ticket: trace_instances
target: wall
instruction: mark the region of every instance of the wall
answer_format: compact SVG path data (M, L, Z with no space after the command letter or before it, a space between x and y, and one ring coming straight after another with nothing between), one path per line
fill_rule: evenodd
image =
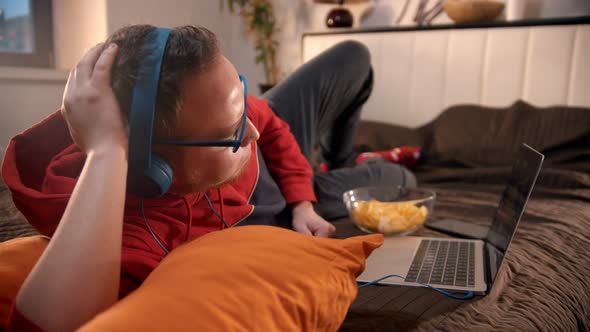
M67 70L77 63L86 50L103 40L107 32L106 7L105 0L82 1L78 0L53 0L54 43L54 48L56 64L56 68Z
M251 92L256 93L258 89L254 86L264 81L264 74L260 66L256 66L254 62L255 54L250 42L244 33L241 18L236 14L229 13L228 8L221 10L220 0L169 0L165 2L165 10L163 10L163 0L107 0L107 21L109 34L126 25L134 24L147 23L160 26L171 27L183 25L198 25L203 26L214 32L219 38L222 51L229 60L236 66L237 70L247 77Z
M221 48L224 53L248 79L249 83L253 86L264 81L264 75L262 69L254 63L255 54L250 42L243 32L241 18L232 14L227 9L221 10L220 1L202 0L169 0L165 2L161 0L94 0L90 1L68 0L54 0L54 22L60 22L55 24L56 60L57 68L68 69L73 66L88 48L101 41L119 28L133 24L149 24L166 27L173 27L183 25L201 25L216 33L220 40ZM257 88L250 91L256 92Z
M29 127L53 112L60 106L64 87L67 77L67 73L62 71L21 68L0 67L0 160L3 159L5 149L10 138Z

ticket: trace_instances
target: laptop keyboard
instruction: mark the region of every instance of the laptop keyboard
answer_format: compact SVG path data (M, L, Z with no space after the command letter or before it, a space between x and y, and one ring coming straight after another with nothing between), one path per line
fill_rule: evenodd
M452 241L446 240L422 240L408 272L406 278L407 282L417 281L423 283L453 286L469 287L474 287L475 263L475 244L472 242Z

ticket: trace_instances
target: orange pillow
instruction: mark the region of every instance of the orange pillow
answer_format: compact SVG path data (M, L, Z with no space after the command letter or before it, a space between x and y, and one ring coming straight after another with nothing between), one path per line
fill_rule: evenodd
M44 236L32 236L30 237L17 238L0 243L0 328L6 325L11 307L22 284L43 252L49 242L48 238Z
M208 234L171 252L136 291L83 326L79 331L303 331L336 331L344 319L348 309L357 294L356 277L363 271L366 258L372 251L383 243L383 235L371 235L340 240L316 238L276 227L262 226L244 226Z

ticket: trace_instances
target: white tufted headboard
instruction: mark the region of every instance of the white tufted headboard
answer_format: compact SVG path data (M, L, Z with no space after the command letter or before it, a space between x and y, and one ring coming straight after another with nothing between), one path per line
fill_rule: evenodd
M538 106L561 104L590 107L590 17L507 23L496 23L486 26L442 26L425 29L405 28L329 33L311 33L303 35L302 46L304 62L340 41L355 40L362 42L370 49L375 76L374 90L363 111L363 119L392 123L414 127L430 121L448 106L461 103L472 103L490 106L507 106L519 98Z

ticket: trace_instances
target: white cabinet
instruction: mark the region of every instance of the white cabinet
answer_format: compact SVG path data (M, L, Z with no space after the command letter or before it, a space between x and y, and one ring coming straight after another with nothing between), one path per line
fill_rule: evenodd
M379 31L352 31L348 33L304 34L302 55L305 62L337 43L346 40L355 40L363 43L370 49L375 76L374 90L363 111L363 118L413 127L422 125L433 119L447 106L464 103L480 104L489 106L506 107L519 98L541 107L558 104L590 107L590 22L575 23L565 22L564 24L532 25L507 24L503 26L459 29L448 28L428 29L398 29Z

